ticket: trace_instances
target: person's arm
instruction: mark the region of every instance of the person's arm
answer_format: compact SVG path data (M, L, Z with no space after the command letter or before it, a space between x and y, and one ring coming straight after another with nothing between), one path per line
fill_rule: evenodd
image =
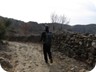
M41 35L40 40L41 42L43 39L44 31Z

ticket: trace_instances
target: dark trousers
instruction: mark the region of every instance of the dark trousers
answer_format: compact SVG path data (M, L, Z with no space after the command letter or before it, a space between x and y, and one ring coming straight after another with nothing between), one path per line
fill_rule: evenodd
M52 58L52 54L50 50L51 48L51 44L43 44L43 50L45 62L48 63L48 55L51 63L53 62Z

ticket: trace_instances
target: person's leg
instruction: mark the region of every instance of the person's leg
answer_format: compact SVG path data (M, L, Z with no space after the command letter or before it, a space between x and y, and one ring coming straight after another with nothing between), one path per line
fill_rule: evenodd
M49 45L47 49L49 50L47 50L49 58L51 63L53 63L52 54L50 48L51 50L51 45Z
M46 45L44 43L43 47L43 51L45 62L48 63L47 53L46 49Z

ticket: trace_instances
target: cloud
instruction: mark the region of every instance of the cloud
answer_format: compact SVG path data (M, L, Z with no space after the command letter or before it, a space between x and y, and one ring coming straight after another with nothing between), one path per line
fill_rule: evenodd
M89 12L94 13L96 13L96 8L95 4L89 1L90 2L88 2L84 5L86 10Z
M71 19L70 24L74 25L75 24L83 24L96 23L96 7L94 3L90 0L81 0L81 3L78 5L80 5L79 9L76 9L78 10L74 13L76 13L74 18L74 14L72 18L71 16Z
M71 25L80 24L84 24L84 25L88 24L92 24L92 23L96 24L96 16L81 16L83 17L71 19L70 23Z
M74 24L79 23L83 23L81 24L85 23L96 22L94 19L96 19L96 0L7 0L9 1L5 0L0 0L0 15L3 16L11 18L19 19L25 21L31 21L29 20L40 22L38 23L45 22L49 22L51 21L50 18L51 13L55 12L56 13L60 15L64 14L65 15L70 19L71 19L71 23L69 24L74 23Z

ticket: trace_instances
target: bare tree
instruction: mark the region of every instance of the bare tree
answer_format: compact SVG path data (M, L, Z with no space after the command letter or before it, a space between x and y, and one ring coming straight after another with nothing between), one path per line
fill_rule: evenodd
M56 23L57 22L58 16L56 14L52 14L51 17L52 23Z
M51 15L51 19L52 23L57 23L64 24L68 24L69 22L69 21L65 15L62 15L58 16L58 15L54 13Z
M62 15L58 16L58 15L54 13L51 15L51 19L52 23L57 23L61 24L61 26L60 30L62 30L62 24L69 24L69 21L65 15ZM54 27L53 30L55 29L55 26L52 27Z

